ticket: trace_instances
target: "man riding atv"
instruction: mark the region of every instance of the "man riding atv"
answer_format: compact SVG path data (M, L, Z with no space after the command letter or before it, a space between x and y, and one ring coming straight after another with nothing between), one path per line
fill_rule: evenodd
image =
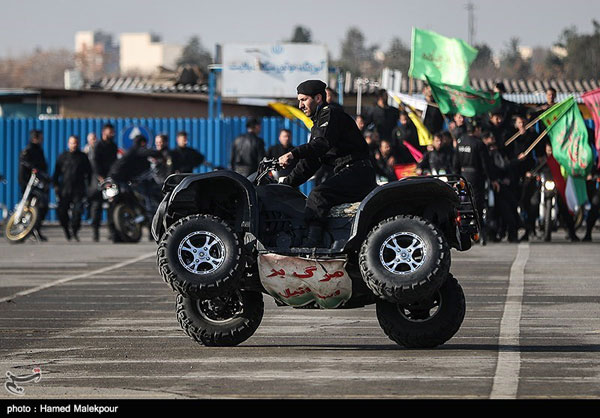
M322 81L308 81L297 86L300 108L315 121L310 142L277 159L262 159L256 173L246 177L234 171L222 170L202 174L182 173L169 176L163 186L164 197L152 221L152 234L158 244L157 265L162 278L177 294L177 319L187 334L201 344L211 346L237 345L249 338L259 326L264 312L263 294L273 298L277 304L299 308L350 309L375 304L378 320L385 334L400 345L418 348L433 347L444 343L458 331L465 315L465 298L461 287L450 271L450 247L464 252L471 247L471 239L477 239L479 223L470 185L459 175L412 177L376 187L374 171L369 162L366 142L348 115L327 105ZM335 175L313 190L308 198L295 187L304 182L324 163L335 165ZM293 159L299 163L281 185L274 174Z
M309 142L294 149L279 158L279 162L284 168L293 160L300 160L293 170L282 182L294 187L298 187L312 177L323 164L334 165L334 175L313 189L308 197L304 214L308 229L307 239L302 244L306 247L318 247L321 243L323 228L330 209L335 205L360 201L376 187L375 172L369 158L368 146L354 120L339 107L329 106L326 100L326 84L319 80L307 80L297 86L299 106L305 115L312 118L313 122Z

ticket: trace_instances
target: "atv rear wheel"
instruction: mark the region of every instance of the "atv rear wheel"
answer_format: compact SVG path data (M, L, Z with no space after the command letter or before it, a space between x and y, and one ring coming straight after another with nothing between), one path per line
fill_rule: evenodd
M450 250L443 234L431 223L419 217L410 215L399 215L380 222L368 235L361 248L359 259L362 277L375 295L389 302L408 304L427 298L440 288L449 272L450 264Z
M234 346L243 342L252 336L260 324L264 313L264 305L262 294L258 292L235 291L222 296L206 299L188 298L178 294L176 303L178 320L185 333L204 346Z
M172 289L187 297L202 298L215 296L233 288L243 274L245 263L242 256L242 247L239 238L229 226L219 218L211 215L191 215L179 220L169 227L159 244L157 255L158 268L165 282L170 285Z
M443 344L455 335L464 320L466 306L464 294L461 286L453 276L449 275L439 290L430 298L411 305L400 305L378 300L376 307L377 317L381 327L387 336L398 344L410 348L432 348Z

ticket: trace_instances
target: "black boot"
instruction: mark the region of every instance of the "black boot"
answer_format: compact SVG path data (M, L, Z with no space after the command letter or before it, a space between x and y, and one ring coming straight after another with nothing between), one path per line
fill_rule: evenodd
M321 243L323 230L322 225L314 223L309 225L307 235L304 240L302 246L305 248L318 248Z
M64 229L65 239L66 237L67 241L70 241L71 239L71 234L68 228L63 228Z
M99 228L95 227L93 229L93 240L94 242L98 242L99 240Z

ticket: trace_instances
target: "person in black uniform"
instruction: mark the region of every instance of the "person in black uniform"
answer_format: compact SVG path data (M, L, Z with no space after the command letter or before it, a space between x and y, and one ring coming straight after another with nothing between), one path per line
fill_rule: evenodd
M68 151L63 152L57 159L53 176L53 182L58 202L58 208L57 210L60 223L63 229L67 240L71 240L71 235L77 241L79 241L78 234L81 224L81 219L83 203L92 174L92 169L88 156L79 149L79 138L73 134L68 141ZM71 209L71 216L69 219L69 209Z
M381 139L392 139L392 131L396 126L398 121L399 113L398 109L387 105L388 97L387 91L384 88L377 91L376 99L377 101L375 106L365 115L367 119L365 120L366 125L374 124L375 127Z
M174 172L183 173L189 173L193 172L194 168L200 164L204 163L205 159L204 155L192 148L188 146L188 137L187 132L181 131L177 133L176 139L177 143L177 148L172 151L171 152L172 163Z
M417 174L422 175L420 174L426 175L451 174L453 171L453 155L442 148L443 138L443 133L440 132L434 135L432 145L433 149L425 153L420 163L418 163Z
M29 134L29 143L19 155L19 183L22 195L24 193L31 176L32 170L35 169L42 173L47 174L48 170L47 164L42 146L43 138L43 133L39 130L31 130ZM47 196L39 202L39 216L35 230L38 238L42 241L47 241L47 238L41 232L42 223L47 213L48 207L48 201Z
M303 245L307 247L316 247L320 243L324 224L331 207L339 204L360 201L376 186L374 169L370 160L368 146L352 118L341 110L329 107L326 101L325 89L326 84L319 80L308 80L299 84L297 88L299 108L314 121L309 142L297 147L279 158L279 162L283 167L288 166L294 159L299 162L289 176L284 179L284 183L296 187L308 180L322 164L328 163L334 166L334 175L312 190L306 202L305 217L308 227L307 238Z
M483 220L483 212L485 205L485 196L486 192L485 183L488 179L493 182L494 188L498 188L499 186L495 179L491 178L489 154L487 148L480 139L481 131L481 126L479 120L475 119L467 126L467 133L457 140L457 147L454 156L454 169L455 173L460 174L472 185L475 203L480 219ZM485 224L483 227L483 241L485 244Z
M264 140L258 136L261 130L261 125L257 119L252 118L247 121L246 126L247 132L237 137L232 145L230 163L231 169L246 177L257 171L259 163L265 157L265 149Z
M105 124L102 129L101 140L96 143L93 150L93 165L95 181L92 181L90 189L90 211L92 216L93 240L98 242L99 238L99 230L102 214L102 205L103 201L101 192L97 186L102 183L107 176L113 164L117 160L118 148L113 141L115 134L115 130L113 124ZM112 213L108 217L109 221L108 226L110 235L114 234L114 228L111 221ZM95 189L92 185L96 185Z
M423 123L429 132L433 133L441 131L443 128L444 122L444 118L437 105L433 97L430 86L424 86L422 91L428 104L425 111L425 115Z
M269 148L265 156L270 159L277 159L281 156L293 150L294 146L292 143L291 131L287 129L281 129L278 139L279 143L274 145ZM297 161L293 161L288 167L278 171L278 176L283 177L288 176L295 166Z
M155 146L156 150L160 152L163 158L157 160L156 165L157 176L161 184L163 183L169 175L173 174L174 170L173 165L173 161L171 151L168 146L169 144L168 136L165 134L160 134L155 137Z

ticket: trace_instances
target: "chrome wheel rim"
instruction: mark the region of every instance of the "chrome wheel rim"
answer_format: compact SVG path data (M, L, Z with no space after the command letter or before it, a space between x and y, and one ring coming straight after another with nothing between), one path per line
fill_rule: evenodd
M212 233L207 231L196 231L189 234L182 239L178 247L178 257L181 264L185 269L191 273L199 275L204 275L212 273L218 269L224 262L225 258L225 246L223 242L219 237Z
M425 243L422 238L415 234L410 232L400 232L392 235L385 240L381 246L379 253L381 262L385 269L390 272L397 275L403 275L412 273L418 270L426 261L427 253Z

